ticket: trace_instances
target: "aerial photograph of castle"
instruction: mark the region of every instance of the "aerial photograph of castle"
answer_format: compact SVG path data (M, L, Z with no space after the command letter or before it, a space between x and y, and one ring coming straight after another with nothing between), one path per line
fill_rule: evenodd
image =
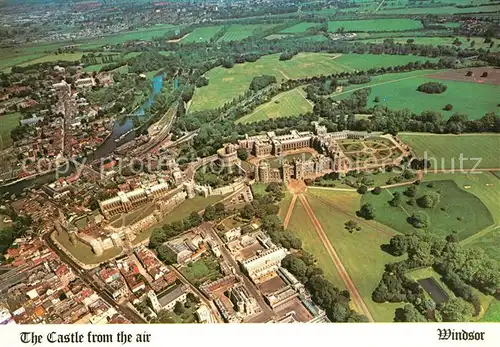
M500 0L260 0L84 0L15 0L0 3L0 326L32 324L307 323L500 323Z

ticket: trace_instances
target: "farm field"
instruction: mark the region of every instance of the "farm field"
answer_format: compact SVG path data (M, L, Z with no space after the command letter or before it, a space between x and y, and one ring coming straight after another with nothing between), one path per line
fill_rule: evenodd
M306 98L302 91L297 88L277 95L268 102L259 106L251 113L237 120L237 123L249 123L268 119L284 117L292 117L307 113L312 111L313 106Z
M202 27L196 28L187 36L183 38L180 42L182 44L206 42L210 41L218 32L218 31L222 29L222 26L205 26L207 27Z
M412 56L348 54L336 55L325 53L300 53L290 60L284 61L279 61L279 54L267 55L252 63L235 64L231 69L217 67L209 71L205 75L210 81L209 85L195 90L192 103L189 112L218 108L248 90L253 77L260 75L273 75L280 79L295 79L337 72L368 69L372 67L384 67L396 65L403 65L413 61L425 61L429 58Z
M368 102L369 107L380 105L393 109L399 109L410 108L411 112L419 113L425 110L431 110L439 112L443 114L445 118L449 118L454 113L460 113L468 115L469 119L479 119L489 112L498 112L499 108L495 100L495 96L500 93L500 85L456 81L432 78L429 76L422 76L409 79L396 80L377 85L371 82L365 85L361 85L355 88L360 88L364 86L371 88L371 93ZM430 81L439 82L445 84L448 88L443 94L428 94L420 92L416 90L419 85ZM442 110L446 104L452 104L453 108L450 112ZM380 100L379 104L373 101L377 95Z
M490 51L495 52L499 51L500 49L498 40L493 40L494 44L492 48L490 48L490 43L484 43L484 38L478 37L471 37L469 41L467 37L461 36L437 37L411 37L394 37L393 39L395 43L406 44L408 40L415 40L411 43L415 44L426 45L432 45L436 46L440 45L449 46L459 47L463 49L469 49L472 41L475 41L474 48L477 49L481 48L486 49L490 49ZM372 43L383 43L384 38L371 38L358 40L355 42ZM453 45L453 41L457 38L463 43L459 46Z
M356 217L355 213L360 201L360 195L355 192L340 192L309 189L306 195L311 207L326 233L328 238L360 293L376 322L393 322L395 309L403 305L390 303L380 304L371 301L372 292L378 284L386 264L403 259L389 255L381 250L380 246L389 242L390 236L376 229L368 223L364 224ZM350 233L344 228L344 223L351 219L358 221L363 229L359 232Z
M361 204L370 203L373 207L375 215L375 220L403 233L410 233L419 229L415 228L407 220L414 214L420 214L424 216L428 225L425 229L444 238L451 233L455 233L459 240L463 240L488 227L494 223L492 215L486 206L474 195L461 188L452 180L442 180L440 181L432 181L432 188L429 183L418 185L415 197L416 200L430 192L439 193L440 198L437 204L430 208L421 208L416 202L413 206L406 202L410 199L403 194L408 188L404 187L389 189L384 189L380 195L375 195L371 193L365 194L361 200ZM400 206L394 207L388 203L393 199L395 191L401 193L402 200Z
M347 32L368 32L373 31L377 32L384 31L398 31L419 29L423 27L422 22L410 19L376 19L372 20L363 20L341 21L328 21L328 31L335 32L342 27Z
M431 167L428 171L432 172L433 169L446 169L455 168L455 170L460 170L460 156L462 153L464 158L480 158L482 159L477 168L500 168L500 159L495 149L500 148L500 135L496 134L469 134L457 135L417 134L403 133L399 137L406 143L422 158L427 151L427 159L436 158L436 162L431 163ZM463 165L463 169L472 169L476 164L477 160L464 160Z
M4 149L12 145L12 140L10 134L12 129L19 125L19 121L22 116L19 112L12 113L0 115L0 150Z
M441 14L449 14L447 15L456 14L467 13L490 12L495 12L500 10L500 5L492 5L488 6L474 7L464 8L460 8L452 6L430 7L413 7L395 8L389 9L381 8L379 11L380 14L406 14L410 15L417 14L432 14L436 15Z
M52 62L60 60L65 61L76 61L80 60L83 54L81 53L62 53L60 54L51 54L32 60L19 64L18 65L23 67L26 66L42 63Z
M344 289L345 285L337 271L335 266L327 251L326 247L324 246L307 214L305 209L299 199L297 199L287 230L291 231L302 241L304 250L312 254L317 261L317 265L324 271L324 276L335 286L340 289ZM281 210L286 216L289 204L283 204L287 201L283 199L281 206Z
M307 32L308 29L319 25L321 23L313 22L303 22L294 25L288 28L281 30L280 33L291 34Z
M258 33L272 28L277 25L271 24L233 24L229 26L227 31L218 41L238 41L243 40Z
M226 196L210 196L206 198L199 196L197 196L191 199L187 199L175 208L168 214L163 219L159 224L154 226L148 230L141 233L134 239L133 244L139 243L149 238L153 230L154 229L164 224L171 223L180 220L184 218L194 211L197 212L202 210L206 208L207 206L212 205L223 199Z

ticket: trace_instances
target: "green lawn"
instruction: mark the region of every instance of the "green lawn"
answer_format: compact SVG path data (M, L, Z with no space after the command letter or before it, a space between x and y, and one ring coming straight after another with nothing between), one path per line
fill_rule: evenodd
M201 259L200 259L193 263L189 263L185 266L180 269L180 271L192 284L199 285L207 281L214 281L223 276L219 270L219 266L216 260L210 257L206 257Z
M378 231L369 225L361 225L362 230L351 234L344 228L344 223L350 220L358 220L355 213L360 201L360 195L354 192L340 192L310 189L306 195L311 207L326 233L328 238L360 293L374 318L378 322L393 322L395 309L402 306L402 304L385 303L380 305L371 300L372 293L378 284L386 264L403 259L394 257L382 251L380 247L389 242L390 237ZM341 212L346 211L347 215Z
M146 231L141 232L134 240L132 244L136 244L145 240L151 236L152 230L164 224L171 223L183 219L191 213L200 211L206 208L207 206L212 205L223 199L223 198L227 196L216 196L210 196L206 198L205 197L197 196L191 199L187 199L175 208L168 214L163 219L159 224L154 226Z
M321 23L313 22L303 22L294 25L285 29L281 30L280 33L291 34L307 32L308 29L319 25Z
M423 27L420 21L409 19L376 19L372 20L362 20L340 21L332 21L328 22L328 30L331 32L335 32L339 29L343 27L346 32L352 32L389 31L410 30L419 29Z
M251 113L237 120L237 123L249 123L264 120L275 118L298 116L312 111L313 105L306 99L305 92L299 89L300 87L282 93L275 96L268 102L259 106Z
M231 24L225 34L218 41L238 41L243 40L249 37L257 34L263 31L267 30L276 26L275 24Z
M302 204L298 198L297 200L287 229L295 234L302 242L304 250L312 254L317 261L317 265L323 270L325 278L334 284L337 288L344 289L345 285L342 279L338 273L334 264L326 248L319 237ZM280 215L285 216L288 209L289 203L286 199L282 201L281 206Z
M102 255L98 256L94 253L90 247L83 243L78 240L76 245L74 245L70 242L69 236L66 232L62 232L58 234L60 235L55 235L55 239L64 247L66 251L70 253L76 258L80 261L85 264L98 264L109 260L117 256L121 253L122 249L112 248L104 251Z
M407 189L403 187L391 189L384 189L380 196L369 193L363 196L361 204L369 203L374 207L375 220L403 233L408 233L420 230L415 228L406 220L415 213L420 213L426 216L429 224L427 230L443 237L455 232L459 240L464 240L494 223L493 215L478 197L462 189L452 180L432 181L433 188L428 187L427 183L417 186L416 199L431 191L440 193L440 202L432 208L422 208L417 205L412 206L407 203L408 197L402 194L402 204L398 207L392 207L389 203L396 191L402 193Z
M453 6L431 7L406 7L390 9L385 9L382 7L379 13L382 14L402 14L406 15L423 14L430 14L437 15L441 14L446 15L466 13L489 12L495 12L500 11L500 5L492 5L490 6L473 7L465 8L458 8Z
M183 38L180 42L181 44L194 43L207 42L215 36L218 32L218 31L222 29L222 26L205 26L207 27L202 27L196 28L187 36Z
M83 70L86 72L99 72L105 64L94 64L96 65L92 65L86 66Z
M484 322L496 322L496 323L500 322L500 301L498 300L494 300L490 305L486 313L482 319L481 321Z
M13 129L19 125L19 121L23 116L18 112L14 112L16 113L12 113L0 115L0 150L8 147L12 145L12 140L10 134L12 129Z
M460 162L460 156L463 155L463 169L471 169L477 164L477 160L465 160L465 158L482 158L477 168L500 168L500 158L497 151L500 146L500 135L496 134L477 134L453 135L415 134L404 133L399 136L406 143L416 152L418 156L423 158L426 152L428 160L435 158L436 160L431 162L431 169L454 169L460 171L461 167Z
M425 61L429 58L412 56L353 54L336 55L325 53L299 53L290 60L284 61L279 60L279 54L267 55L252 63L237 64L232 68L217 67L209 71L205 75L209 80L209 85L195 90L190 112L216 108L220 107L248 90L253 77L260 75L273 75L279 80L292 79L331 74L337 72L368 69L372 67L384 67L396 65L403 65L413 61Z
M80 60L83 54L81 53L62 53L58 54L52 54L46 55L36 59L27 61L22 63L18 65L23 67L36 64L43 63L59 61L70 61L72 62Z
M443 80L422 76L420 77L410 78L399 80L396 79L389 83L385 83L377 85L372 82L365 84L371 88L368 105L370 107L378 105L385 106L391 109L402 109L407 108L416 113L419 113L425 110L431 110L439 112L446 118L450 118L453 113L460 113L468 115L469 119L479 119L489 112L498 112L500 109L497 105L496 97L500 92L500 85L485 84L447 80ZM439 82L445 84L448 88L444 93L438 94L428 94L417 91L417 87L421 84L433 81ZM451 104L454 108L450 111L444 111L443 109L446 104ZM373 101L375 97L379 97L380 102L376 103ZM355 88L363 87L364 85L360 85Z
M259 195L264 196L268 194L268 192L266 192L266 187L267 189L268 184L256 182L257 183L255 183L251 185L252 193L255 195Z

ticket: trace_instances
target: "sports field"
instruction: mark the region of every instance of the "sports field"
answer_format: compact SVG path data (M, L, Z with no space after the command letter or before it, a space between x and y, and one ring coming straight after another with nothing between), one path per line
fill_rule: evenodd
M496 99L496 95L500 94L500 85L470 82L464 82L432 78L424 76L419 77L402 79L396 78L392 81L387 80L383 83L378 84L376 76L370 83L353 87L355 89L359 89L363 87L371 87L368 106L372 107L378 105L385 106L392 109L401 109L408 108L415 113L419 113L425 110L430 110L441 112L447 119L454 113L460 113L468 115L469 119L478 119L490 112L499 112ZM428 94L420 92L416 90L419 85L430 81L435 81L445 84L448 88L444 93L438 94ZM450 111L444 111L443 109L446 104L451 104L454 108ZM373 101L378 95L380 102L376 103ZM393 74L388 74L386 78L391 78ZM345 92L339 94L345 96Z
M259 106L251 113L237 120L237 123L249 123L268 119L284 117L292 117L307 113L312 111L313 106L309 100L307 100L304 92L298 88L276 95L268 102Z
M247 91L254 76L262 75L274 75L278 80L293 79L329 74L337 72L369 69L370 67L403 65L413 61L424 61L429 59L424 57L387 55L353 54L338 55L325 53L299 53L290 60L284 61L279 61L279 54L267 55L252 63L237 64L232 68L217 67L209 71L205 75L210 81L209 85L201 88L197 88L194 95L190 111L197 111L216 108L221 106Z
M397 37L393 38L394 42L397 43L406 44L409 40L413 40L412 44L429 45L438 46L438 45L460 47L458 48L467 49L471 47L471 42L474 41L473 49L480 49L478 48L488 49L492 52L496 52L500 50L499 44L498 40L493 39L494 44L492 48L490 48L490 43L484 43L484 38L480 37L473 37L469 38L462 36L451 36L447 37ZM372 43L383 43L384 38L373 38L371 39L366 39L358 40L355 42ZM457 37L462 43L460 46L453 45L453 43Z
M303 22L294 25L288 28L281 30L280 33L292 34L296 33L300 33L307 32L308 29L319 25L321 23L313 22Z
M344 31L349 32L369 32L392 31L413 30L423 28L422 22L410 19L375 19L373 20L363 20L341 21L332 21L328 22L328 31L335 32L339 29L344 28Z
M410 198L404 195L405 187L389 189L384 189L380 195L376 195L369 193L363 196L361 204L370 203L374 208L375 220L403 233L410 233L416 230L408 221L411 216L417 213L424 216L428 224L426 230L443 237L453 233L462 241L494 223L492 214L479 198L461 188L453 180L444 180L442 181L432 181L432 188L428 186L428 183L417 186L415 200L431 192L438 192L441 198L435 207L429 208L422 208L417 204L411 205L407 202ZM395 191L402 194L402 201L400 206L394 207L388 203L393 199Z
M293 211L287 230L288 230L296 234L303 244L303 249L313 255L317 261L317 265L324 271L325 278L334 284L338 288L344 289L345 285L338 273L325 247L321 241L301 202L297 198ZM280 214L281 216L283 211L286 214L290 200L286 199L282 201L281 206Z
M406 143L416 152L418 156L423 158L426 152L428 159L434 158L437 160L431 162L431 167L429 171L433 169L451 169L460 170L460 157L462 154L464 158L482 158L477 168L500 168L500 158L497 151L500 146L500 135L496 134L474 134L452 135L441 135L421 133L419 134L401 133L400 137ZM463 169L472 169L476 164L478 160L463 160Z
M390 237L387 233L393 232L389 228L379 225L373 221L368 223L356 217L355 212L359 207L360 195L355 192L344 192L309 189L306 194L307 200L326 233L328 238L360 293L375 321L380 322L393 322L395 309L403 305L390 303L380 304L373 302L371 298L372 293L378 284L386 264L403 259L393 257L381 250L380 246L389 242ZM362 229L358 232L349 233L343 224L349 220L357 220Z
M196 28L187 36L183 38L180 42L180 43L185 44L192 43L207 42L216 35L218 31L222 29L222 26L208 26L204 27L200 27Z
M276 24L233 24L229 26L227 31L218 41L238 41L243 40L251 36L258 34L258 33L274 27Z
M19 121L22 116L19 112L12 113L0 115L0 150L4 149L12 145L12 140L10 134L12 129L19 125Z

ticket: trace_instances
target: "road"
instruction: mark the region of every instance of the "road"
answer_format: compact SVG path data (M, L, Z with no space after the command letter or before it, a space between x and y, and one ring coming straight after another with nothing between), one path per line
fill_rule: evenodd
M177 277L180 281L191 289L195 294L199 296L203 303L209 307L210 307L213 314L216 318L219 323L223 323L223 321L220 315L219 314L217 309L212 301L207 299L207 297L186 279L183 274L179 271L173 266L169 266L169 270L170 269L175 272Z
M96 284L88 272L80 268L76 263L54 244L50 237L50 233L46 233L43 238L50 248L59 256L61 260L71 268L78 277L79 277L104 300L112 307L113 307L122 315L133 323L138 324L144 324L146 323L141 316L128 307L124 305L118 305L110 295Z
M262 310L263 314L265 314L267 319L273 318L275 314L271 308L267 304L253 283L249 280L247 276L242 273L240 269L238 264L231 255L226 248L223 242L217 233L213 229L210 223L205 222L200 226L209 235L213 238L215 242L219 245L222 256L235 270L236 274L242 279L246 288L249 292L256 300Z
M299 199L306 211L317 233L328 252L340 276L344 282L351 295L354 305L358 308L359 312L365 315L370 322L374 322L374 320L362 297L343 264L327 236L321 224L315 215L307 200L303 194L299 194Z

